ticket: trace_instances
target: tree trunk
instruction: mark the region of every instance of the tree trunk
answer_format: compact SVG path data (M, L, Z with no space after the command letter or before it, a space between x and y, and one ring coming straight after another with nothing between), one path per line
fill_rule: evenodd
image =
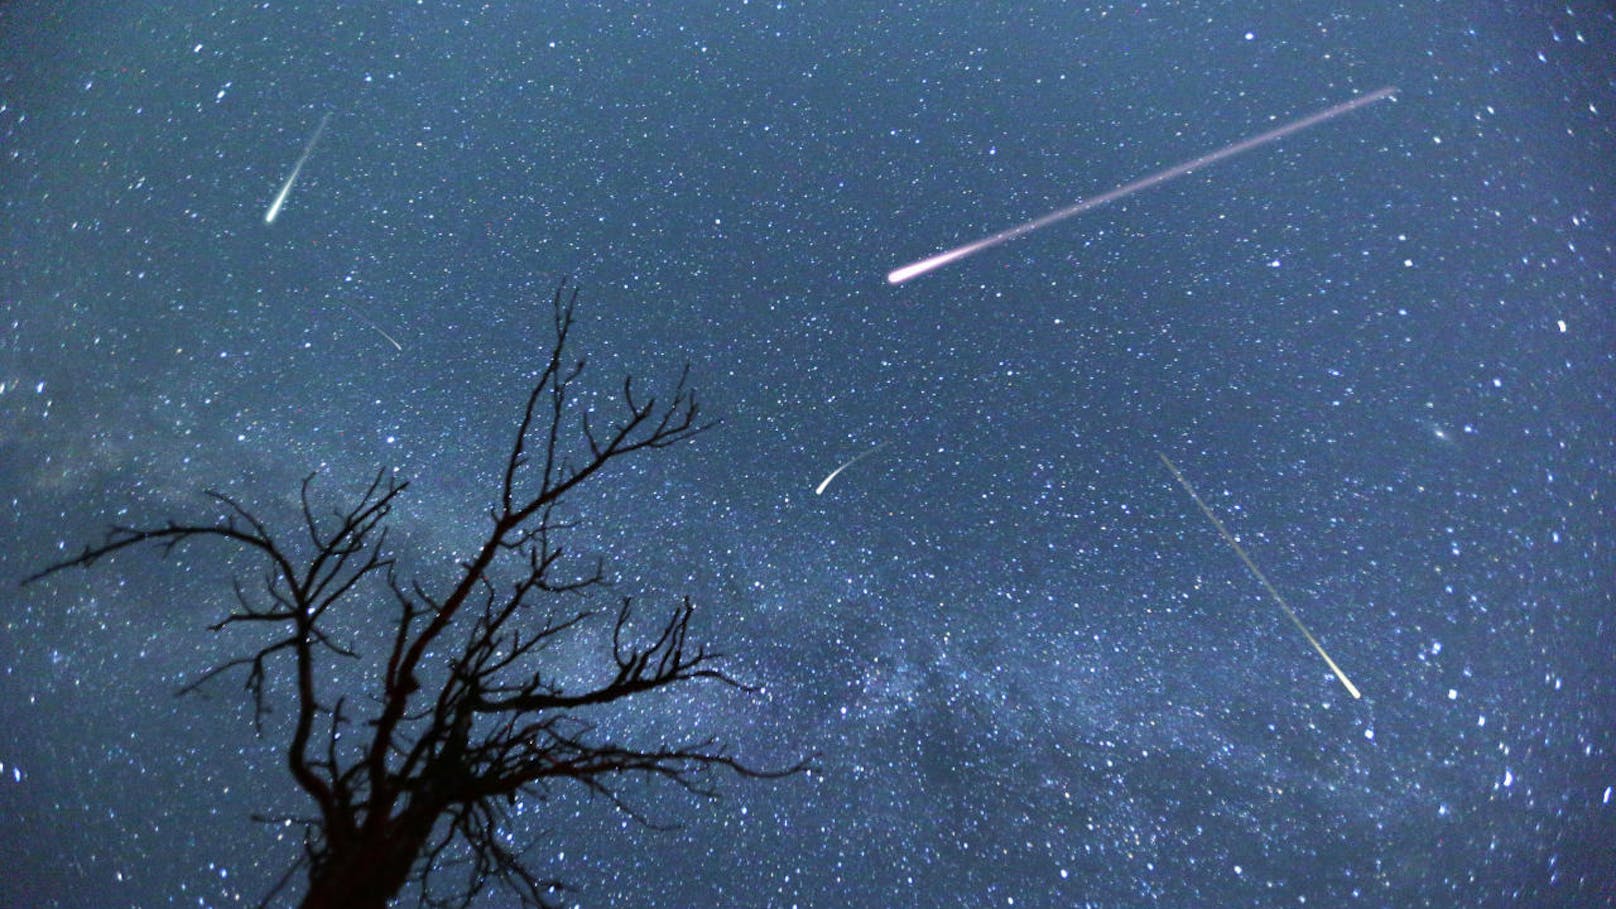
M389 829L379 836L356 842L351 847L329 854L317 872L311 875L308 889L300 905L304 909L385 909L407 882L417 857L424 851L431 825L418 834L399 825L388 825Z

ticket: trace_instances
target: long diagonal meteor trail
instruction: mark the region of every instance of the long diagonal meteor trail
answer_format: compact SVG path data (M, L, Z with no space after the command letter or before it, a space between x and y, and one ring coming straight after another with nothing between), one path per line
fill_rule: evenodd
M1203 501L1189 482L1165 454L1159 453L1159 457L1178 482L1189 494L1199 508L1213 524L1226 543L1233 548L1246 566L1261 583L1274 600L1324 661L1354 699L1361 699L1360 692L1307 628L1236 539Z
M328 111L322 118L317 128L307 143L302 154L297 160L291 172L275 196L264 217L265 225L273 224L278 216L299 176L301 170L326 126L332 114Z
M887 282L896 285L1031 232L1192 172L1217 162L1279 139L1394 95L1398 90L1394 87L1385 87L1186 162L1169 168L1033 220L970 243L893 270L887 276Z
M834 470L827 476L820 483L814 490L816 495L821 495L830 484L839 474L866 458L876 453L889 444L890 440L886 440L857 455Z

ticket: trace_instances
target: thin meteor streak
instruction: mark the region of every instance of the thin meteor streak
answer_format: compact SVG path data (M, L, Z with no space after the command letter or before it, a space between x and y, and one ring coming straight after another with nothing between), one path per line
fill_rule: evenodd
M884 441L852 458L831 472L814 490L816 495L820 495L839 474L865 458L879 451L887 445L890 440Z
M324 116L306 145L302 154L297 160L291 172L274 198L264 217L265 225L273 224L280 212L305 163L331 117L329 110Z
M1355 700L1362 697L1357 688L1329 655L1255 563L1237 540L1203 501L1189 482L1165 454L1159 453L1159 457L1178 482L1189 494L1199 508L1213 524L1226 543L1232 547L1247 567L1256 577L1290 620L1327 664L1330 669Z
M1026 234L1197 170L1217 162L1279 139L1394 95L1399 91L1394 87L1385 87L1186 162L1166 169L1020 225L1001 231L990 236L893 270L887 276L888 283L896 285L982 251L999 245Z
M404 348L395 338L384 330L376 323L350 304L344 302L343 305L347 307L351 313L382 336L395 347L398 351L402 352Z
M402 345L392 336L375 324L371 322L371 326L396 348L400 352L404 351Z

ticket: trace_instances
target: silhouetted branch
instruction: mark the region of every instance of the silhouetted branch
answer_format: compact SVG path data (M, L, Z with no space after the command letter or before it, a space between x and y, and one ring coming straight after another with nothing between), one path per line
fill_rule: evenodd
M693 605L687 598L642 636L633 599L620 598L595 681L567 682L545 659L552 643L586 632L605 611L595 600L609 584L599 559L576 570L561 541L571 524L558 518L558 504L618 459L679 444L708 429L685 368L665 398L643 393L625 376L613 406L594 414L575 392L587 365L569 351L577 294L564 281L551 300L552 344L525 399L499 478L486 534L444 589L397 578L386 521L406 485L380 470L349 508L317 518L311 473L299 486L301 530L288 545L237 498L209 490L219 516L211 523L169 523L149 528L114 526L103 540L30 576L29 584L147 543L168 555L183 543L222 540L264 560L262 582L253 590L233 580L234 608L208 627L216 633L232 627L260 636L253 653L220 662L180 691L189 692L241 669L260 735L270 706L270 678L291 668L293 717L285 752L289 771L318 809L314 817L277 819L302 827L302 854L289 871L309 874L303 906L381 907L413 880L425 906L467 906L491 885L502 886L524 906L549 907L563 887L526 867L506 828L518 799L544 800L553 785L569 780L646 826L659 826L629 799L632 784L661 781L700 797L717 797L713 772L770 780L806 770L805 761L771 770L744 764L710 738L641 748L607 739L583 713L689 682L714 682L745 692L755 690L724 673L719 655L690 640ZM386 650L373 658L371 691L340 693L325 672L334 660L361 660L356 648L335 638L328 618L340 605L361 616L373 615L377 599L388 603L394 623ZM464 873L462 887L434 887L446 868Z

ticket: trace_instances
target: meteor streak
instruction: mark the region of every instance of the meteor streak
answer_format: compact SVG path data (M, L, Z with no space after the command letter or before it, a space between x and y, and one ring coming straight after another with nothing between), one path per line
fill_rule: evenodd
M835 469L815 488L815 494L819 496L840 473L867 457L877 452L889 444L889 440L879 443L874 447L859 454Z
M1361 698L1360 692L1328 654L1254 562L1237 540L1203 501L1185 477L1165 454L1159 453L1159 457L1178 482L1189 494L1199 508L1213 524L1226 543L1233 548L1246 566L1256 577L1290 620L1327 664L1330 669L1355 700Z
M344 301L344 304L353 315L377 332L395 347L401 353L404 349L401 344L391 335L383 329L375 322L366 316L356 308Z
M280 212L305 163L324 130L332 114L328 111L322 118L319 125L307 143L302 154L297 160L291 172L274 198L264 217L265 225L273 224Z
M900 284L961 259L1082 213L1295 133L1396 94L1396 87L1385 87L1186 162L1166 169L1033 220L973 242L893 270L886 276L889 284Z

